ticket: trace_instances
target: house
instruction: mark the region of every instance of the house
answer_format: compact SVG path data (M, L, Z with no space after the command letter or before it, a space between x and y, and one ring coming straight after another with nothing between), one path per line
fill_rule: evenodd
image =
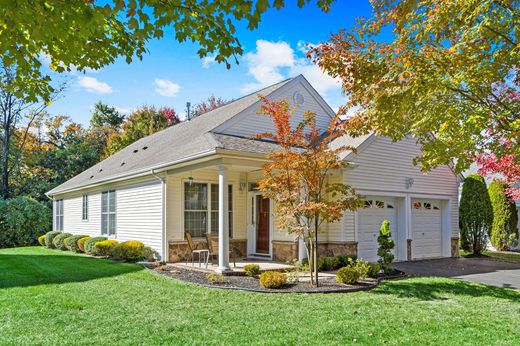
M262 176L262 164L266 162L266 154L278 147L275 143L250 139L257 133L274 130L271 119L258 114L260 95L273 99L285 99L297 107L293 120L301 119L304 111L310 110L318 115L318 125L325 130L334 112L303 76L298 76L243 97L193 119L168 128L136 142L47 193L54 201L54 229L95 236L104 235L121 241L134 239L142 241L156 250L164 261L180 261L188 255L184 232L190 232L195 239L203 240L207 233L219 236L219 271L229 270L227 247L233 246L244 256L286 261L300 257L304 254L301 244L284 230L277 228L272 202L256 190L256 183ZM396 243L395 254L398 261L454 256L458 254L458 197L459 177L446 165L424 174L412 164L412 158L420 154L420 148L412 138L394 143L388 138L368 135L360 138L341 137L335 145L345 142L357 148L357 152L346 152L342 158L350 163L349 167L329 179L348 183L366 197L365 208L352 212L346 212L342 221L325 226L319 246L322 253L352 254L370 261L376 261L377 235L382 219L390 220L392 233Z

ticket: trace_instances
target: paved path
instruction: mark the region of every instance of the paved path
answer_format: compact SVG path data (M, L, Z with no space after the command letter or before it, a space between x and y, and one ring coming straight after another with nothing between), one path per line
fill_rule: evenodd
M479 258L446 258L440 259L394 263L394 267L407 273L413 275L446 277L458 279L466 281L477 282L486 284L498 287L509 288L520 290L520 263L511 263Z

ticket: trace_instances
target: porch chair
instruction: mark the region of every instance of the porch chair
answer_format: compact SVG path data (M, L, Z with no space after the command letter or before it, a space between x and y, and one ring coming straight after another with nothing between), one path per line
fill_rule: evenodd
M207 243L209 248L209 254L212 260L212 264L214 264L213 260L214 258L218 258L219 251L219 247L218 238L214 237L213 238L210 234L206 234ZM233 263L233 267L236 268L236 255L238 251L234 246L230 244L229 253L229 254L232 259Z
M192 266L194 266L194 254L198 254L198 257L199 267L201 267L201 258L203 254L204 256L205 262L205 267L207 270L210 252L208 248L198 249L193 241L191 234L189 232L185 232L185 237L187 241L190 252L191 258ZM186 264L188 264L188 257L186 260Z

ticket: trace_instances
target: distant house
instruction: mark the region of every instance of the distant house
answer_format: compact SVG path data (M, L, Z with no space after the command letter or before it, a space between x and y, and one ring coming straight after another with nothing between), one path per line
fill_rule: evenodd
M302 75L271 86L227 104L193 119L168 128L138 141L47 193L54 200L54 229L80 234L104 235L121 241L131 239L140 240L157 250L164 261L180 261L188 255L184 232L189 232L195 240L204 241L206 234L216 235L222 240L220 270L228 270L228 257L224 249L231 244L245 256L287 261L303 255L300 244L284 230L277 228L272 202L256 190L256 183L262 176L261 165L266 162L266 153L278 149L275 143L250 139L257 133L274 130L271 119L257 114L261 105L258 94L274 100L284 99L297 106L295 121L302 118L304 110L317 113L319 126L325 130L334 112ZM333 176L330 180L345 181L366 197L365 208L345 214L343 220L326 226L321 237L320 252L335 254L353 254L370 261L376 261L377 236L381 221L388 218L396 245L395 254L398 261L417 259L456 256L458 252L458 197L459 177L447 166L441 166L428 173L423 173L412 164L412 159L420 153L420 148L412 138L395 143L386 138L369 135L358 138L342 137L339 141L357 147L357 152L344 153L343 159L351 163L350 167Z

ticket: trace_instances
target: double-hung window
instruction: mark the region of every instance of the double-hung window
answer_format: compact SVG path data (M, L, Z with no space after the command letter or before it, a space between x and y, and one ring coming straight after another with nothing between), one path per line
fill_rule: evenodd
M208 233L218 234L218 214L219 216L218 184L198 183L191 183L186 182L184 185L184 230L192 235L192 237L203 237ZM228 185L228 224L229 236L232 237L233 225L233 202L232 185Z
M116 197L115 190L111 190L102 192L101 209L101 234L106 235L115 235L116 231Z
M63 209L63 199L60 199L55 201L55 230L59 231L63 231L64 207Z
M83 195L82 198L82 219L83 221L87 221L88 219L88 195Z

